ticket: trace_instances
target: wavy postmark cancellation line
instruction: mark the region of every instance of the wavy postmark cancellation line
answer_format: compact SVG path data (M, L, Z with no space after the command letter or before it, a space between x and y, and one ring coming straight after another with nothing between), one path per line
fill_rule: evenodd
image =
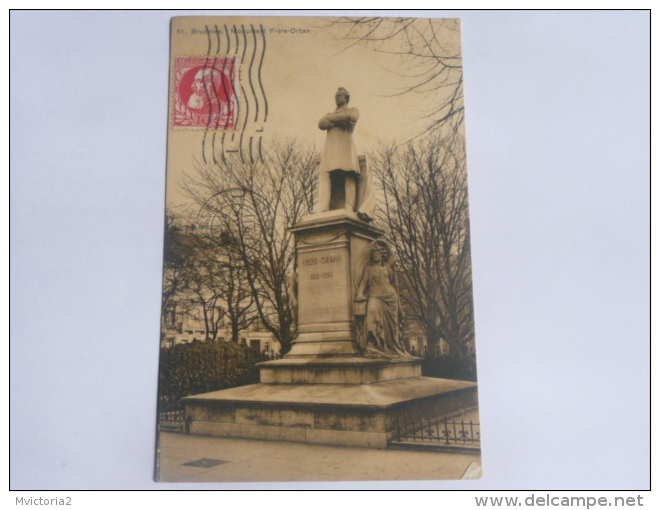
M266 29L261 25L216 25L205 24L204 29L176 28L176 35L184 38L190 34L206 36L206 53L178 55L172 59L170 126L176 130L195 130L203 132L200 157L203 163L223 161L231 153L237 153L242 160L263 160L263 135L269 112L269 104L262 79L262 72L267 48Z
M237 62L235 57L174 57L174 72L172 126L179 128L188 128L214 130L233 130L236 126L238 106L237 97Z

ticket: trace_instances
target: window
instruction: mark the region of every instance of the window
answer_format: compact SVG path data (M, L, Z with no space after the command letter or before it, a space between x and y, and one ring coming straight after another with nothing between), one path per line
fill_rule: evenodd
M176 316L175 309L173 308L169 308L165 313L166 321L165 319L166 325L166 327L170 328L174 328L176 324Z

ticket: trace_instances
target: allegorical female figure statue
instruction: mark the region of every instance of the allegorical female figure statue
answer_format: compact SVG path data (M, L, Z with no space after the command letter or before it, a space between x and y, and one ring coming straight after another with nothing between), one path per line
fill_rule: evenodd
M372 245L368 254L369 260L362 272L355 299L355 307L359 331L360 343L367 357L375 357L382 356L390 358L403 357L410 358L403 344L401 330L403 315L400 305L398 291L394 269L394 257L388 244L382 241L376 241Z

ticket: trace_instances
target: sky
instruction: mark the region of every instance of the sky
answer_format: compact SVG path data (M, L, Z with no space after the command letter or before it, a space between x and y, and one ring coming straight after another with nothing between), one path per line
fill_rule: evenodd
M359 44L352 45L340 37L346 32L344 26L329 27L329 21L322 18L176 18L172 25L172 59L183 56L226 55L242 55L242 47L246 49L245 57L239 67L238 80L247 95L251 86L258 88L257 78L261 78L268 106L268 120L252 122L252 114L244 130L246 139L250 135L264 138L295 139L304 144L314 145L320 152L326 133L317 128L318 119L335 109L334 96L338 87L346 87L351 95L350 106L359 109L360 117L353 136L359 154L363 154L375 149L379 144L408 140L424 128L427 121L424 116L428 98L421 94L395 95L411 82L404 74L411 72L401 57L377 51ZM170 121L168 144L168 203L180 203L186 200L178 187L183 175L194 173L195 164L203 159L201 148L203 142L207 144L205 156L211 160L208 149L212 136L209 132L205 139L204 130L173 127ZM459 32L446 30L447 44L460 49ZM240 117L234 139L235 145L242 129ZM236 37L232 27L248 31ZM176 94L176 84L172 79L170 94ZM263 65L256 71L263 52Z

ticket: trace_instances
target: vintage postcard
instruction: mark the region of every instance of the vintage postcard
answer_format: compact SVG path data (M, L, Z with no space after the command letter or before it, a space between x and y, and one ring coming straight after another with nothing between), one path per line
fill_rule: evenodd
M156 479L165 482L424 480L478 478L482 475L472 287L460 22L456 19L349 17L182 17L172 19L167 164L167 197L159 377Z

